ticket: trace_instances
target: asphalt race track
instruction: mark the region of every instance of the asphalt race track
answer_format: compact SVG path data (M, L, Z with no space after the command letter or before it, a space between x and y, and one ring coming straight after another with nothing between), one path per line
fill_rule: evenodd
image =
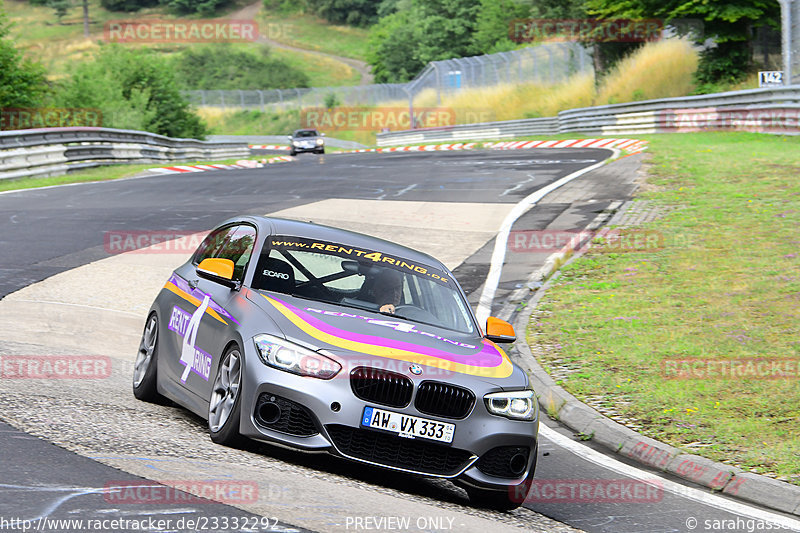
M411 517L411 531L554 531L631 532L748 531L748 521L783 517L700 489L674 489L675 480L613 459L613 467L596 459L592 443L577 443L570 432L543 417L553 437L540 439L537 480L568 483L583 480L621 483L639 478L662 479L672 488L641 502L583 501L532 502L508 514L471 508L464 492L443 481L390 473L321 455L307 455L254 442L242 451L211 444L203 421L180 408L137 403L130 390L131 363L154 287L164 284L162 274L186 259L184 255L116 255L109 248L109 232L204 232L235 213L277 214L373 233L432 253L451 266L475 305L485 279L496 232L507 213L526 196L553 181L608 158L610 151L599 149L532 149L528 150L301 156L292 162L257 169L156 176L0 194L0 298L0 355L92 354L110 357L112 373L100 380L32 380L0 378L0 421L0 487L0 531L5 519L159 519L172 522L153 531L353 531L398 529L390 518ZM619 180L620 173L634 174L639 160L631 156L579 177L570 187L580 201L554 193L515 222L514 229L548 229L558 220L569 229L582 229L615 202L627 200L633 191L632 179ZM190 479L222 479L259 485L257 501L219 503L177 496L156 502L119 503L103 490L111 484ZM496 310L509 293L522 285L539 256L509 253L496 296ZM736 525L719 530L704 527L713 520ZM227 517L227 526L207 524L209 519ZM73 525L48 530L69 531L87 530Z

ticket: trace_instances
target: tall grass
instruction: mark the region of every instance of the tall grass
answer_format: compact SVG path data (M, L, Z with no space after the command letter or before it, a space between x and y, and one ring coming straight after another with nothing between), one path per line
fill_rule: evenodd
M693 76L698 64L698 55L690 43L684 40L666 40L646 44L619 62L602 81L594 101L598 105L686 95L694 89Z
M689 43L681 40L670 40L646 44L624 59L605 77L596 89L593 75L577 74L560 83L553 85L534 83L515 84L509 83L484 88L464 89L452 94L440 94L434 89L425 89L414 97L415 109L442 107L453 111L456 124L555 116L560 111L587 106L691 94L694 88L693 75L698 63L698 55ZM250 128L255 128L251 133L270 131L270 126L284 126L283 122L273 118L267 124L257 115L226 115L206 118L217 133L245 133ZM372 144L375 132L346 132L336 131L335 136ZM408 108L407 100L382 101L377 107Z

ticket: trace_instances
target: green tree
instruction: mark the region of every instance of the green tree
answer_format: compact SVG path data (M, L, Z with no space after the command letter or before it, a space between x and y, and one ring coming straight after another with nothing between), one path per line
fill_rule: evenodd
M148 131L172 137L184 137L201 138L206 134L206 127L197 115L191 112L187 101L182 97L172 64L166 59L144 49L127 49L117 45L107 45L102 48L93 61L79 64L57 95L58 104L67 107L79 107L98 108L102 113L104 126L118 128Z
M417 57L418 30L412 23L412 15L409 11L405 10L394 13L383 18L370 30L367 58L372 67L372 73L376 83L394 83L408 81L426 64Z
M407 8L381 18L371 31L369 60L376 82L400 82L409 80L430 61L473 55L477 52L473 40L482 0L412 0Z
M134 12L144 8L156 6L159 4L159 0L100 0L101 5L106 9L110 11L123 12Z
M510 24L512 20L525 18L529 16L531 10L530 6L517 0L481 0L481 9L478 15L473 36L473 44L476 53L488 54L512 50L519 45L511 39Z
M201 16L211 16L215 15L216 11L230 3L230 0L161 0L161 4L166 6L177 14L198 14Z
M373 0L318 0L315 3L317 13L330 22L337 24L345 24L353 26L368 26L375 23L378 17L378 10L380 3Z
M39 64L24 58L8 37L10 29L6 16L0 3L0 108L29 107L40 106L49 89L46 81L44 68Z
M717 45L702 52L697 78L702 83L711 83L723 80L735 80L747 73L750 67L750 56L752 27L766 25L778 28L780 19L780 8L777 0L706 0L702 1L666 0L586 0L586 5L589 12L603 17L658 18L668 20L694 18L704 20L704 38L712 38Z
M282 89L310 86L307 74L271 56L269 47L261 46L255 52L238 48L226 43L195 48L188 48L177 57L174 65L178 78L187 89L222 90L241 90Z

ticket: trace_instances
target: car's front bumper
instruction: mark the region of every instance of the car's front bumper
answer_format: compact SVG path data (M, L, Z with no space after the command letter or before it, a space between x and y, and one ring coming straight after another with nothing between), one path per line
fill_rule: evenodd
M523 483L535 467L538 418L531 422L515 421L489 414L482 399L483 395L497 390L474 391L477 399L469 415L461 420L429 415L416 410L413 400L406 408L396 408L364 401L356 397L351 388L349 374L344 370L331 380L303 377L268 367L259 360L254 347L245 346L246 369L242 386L240 432L247 437L310 452L327 452L341 457L390 469L449 479L474 487L501 490ZM402 438L387 432L359 427L366 405L456 425L453 442L448 445L418 438L412 439ZM515 449L528 450L524 470L515 475L506 472L501 476L491 474L503 470L502 463ZM277 404L284 417L274 424L265 425L259 411L271 416L276 411L273 404L261 410L265 403ZM516 457L517 465L523 459Z

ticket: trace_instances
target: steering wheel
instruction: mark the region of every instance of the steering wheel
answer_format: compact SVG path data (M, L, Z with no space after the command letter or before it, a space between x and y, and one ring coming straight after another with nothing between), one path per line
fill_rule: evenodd
M437 317L425 309L409 304L403 304L395 306L395 314L414 320L435 324L441 323Z

